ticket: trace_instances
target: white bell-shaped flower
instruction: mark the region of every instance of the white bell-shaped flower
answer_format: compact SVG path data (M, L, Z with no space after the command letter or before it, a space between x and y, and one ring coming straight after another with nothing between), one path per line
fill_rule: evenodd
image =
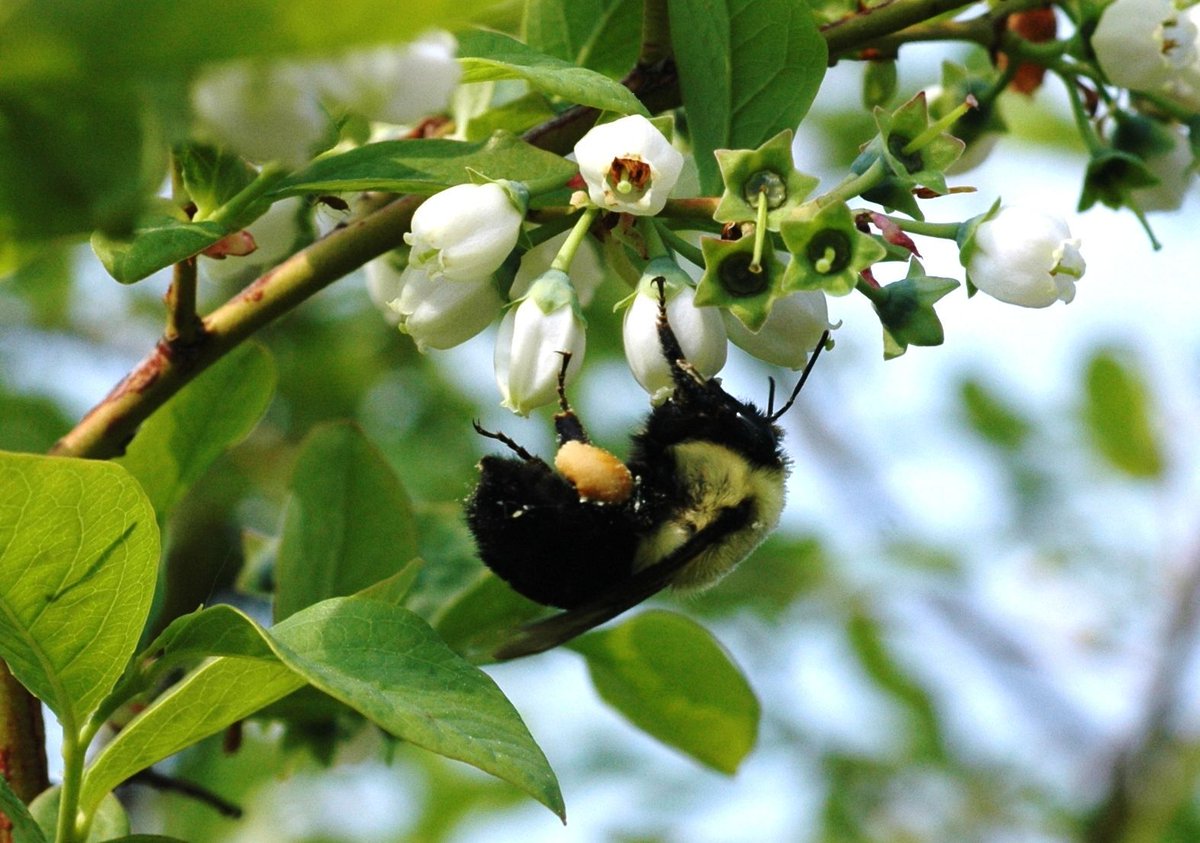
M979 290L1001 301L1026 307L1043 308L1061 300L1068 303L1074 299L1076 281L1084 274L1086 264L1079 250L1080 240L1072 237L1065 220L1035 209L1005 206L979 224L965 249L967 277Z
M567 382L571 381L581 368L586 346L585 326L575 292L566 274L558 270L550 270L532 284L527 295L508 311L501 322L497 335L494 359L495 375L502 398L502 405L524 416L537 407L554 402L557 397L558 378L563 364L563 352L571 355L566 374Z
M516 245L525 211L524 191L518 185L490 183L480 184L459 184L433 195L418 207L412 218L411 230L403 238L411 247L410 264L432 277L463 281L486 279L496 271Z
M727 359L727 336L720 310L715 307L698 307L694 304L695 292L685 273L668 260L671 270L653 261L640 279L637 291L625 312L623 323L623 341L626 358L636 380L651 396L653 401L660 401L669 396L674 386L672 367L664 355L657 330L659 291L655 277L665 277L667 319L685 357L700 374L709 379L722 369Z
M1187 72L1197 61L1197 27L1189 17L1178 10L1170 0L1116 0L1105 9L1091 38L1091 45L1102 70L1111 82L1122 87L1142 91L1157 91Z
M655 215L661 211L683 168L684 158L648 119L639 115L631 115L593 128L575 145L574 152L592 204L606 210L637 215Z
M433 278L425 272L410 265L401 275L399 296L388 305L399 315L399 329L412 337L421 353L431 349L448 349L467 341L485 329L499 313L504 302L490 276L479 280L456 281L445 278Z
M333 106L351 111L372 120L396 124L408 124L445 110L463 71L455 58L457 43L453 36L444 31L432 31L409 43L397 45L386 45L353 51L323 64L322 94Z
M755 357L771 364L796 370L803 368L824 332L837 327L829 323L827 299L821 290L794 292L774 301L767 319L757 332L752 332L735 316L727 311L721 311L730 341Z

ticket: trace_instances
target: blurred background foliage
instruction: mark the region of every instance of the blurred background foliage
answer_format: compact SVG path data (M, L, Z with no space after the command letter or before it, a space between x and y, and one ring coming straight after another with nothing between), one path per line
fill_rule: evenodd
M452 762L393 743L338 708L282 729L263 719L183 753L168 771L246 809L237 821L185 796L138 784L126 789L138 823L192 839L241 841L466 840L1186 841L1200 839L1194 661L1200 547L1172 542L1196 520L1187 514L1196 387L1194 364L1174 383L1150 372L1144 325L1115 336L1098 330L1055 390L1033 390L984 362L958 356L950 367L925 368L941 348L883 366L868 318L825 359L788 426L795 465L787 523L751 559L713 591L682 604L727 645L762 700L759 746L736 777L725 778L650 741L597 702L578 656L567 651L490 669L527 721L561 777L571 819L567 829L508 785ZM323 292L259 335L278 372L278 389L263 421L194 485L166 525L168 588L156 609L164 620L217 598L253 603L256 577L268 576L300 442L323 421L355 421L396 471L414 503L428 578L461 584L479 571L458 512L488 445L470 429L474 417L545 454L552 433L546 412L524 422L499 410L491 381L490 336L443 355L422 356L379 317L356 274ZM0 449L43 452L150 348L161 329L165 277L119 289L85 248L52 249L0 284ZM601 300L589 325L588 370L573 400L601 442L618 450L644 399L621 361L617 323ZM823 93L800 141L827 176L846 165L873 129L857 100L853 67L841 92ZM1064 136L1064 111L1013 98L1005 112L1017 143L1041 144ZM932 451L953 466L905 502L894 492ZM762 398L768 371L739 356L727 374L733 392ZM978 511L959 528L912 514L914 508L958 512L965 493ZM863 385L891 378L919 387L875 399ZM1079 295L1119 280L1094 263ZM202 291L210 306L234 292L211 282Z

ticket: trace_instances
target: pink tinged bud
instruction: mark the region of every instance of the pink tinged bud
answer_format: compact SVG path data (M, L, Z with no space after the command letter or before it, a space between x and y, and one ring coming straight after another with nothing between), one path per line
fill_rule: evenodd
M400 295L388 305L399 315L399 329L413 338L419 351L448 349L465 342L484 330L497 316L504 302L490 277L473 281L455 281L445 278L434 278L410 265L402 274Z
M665 399L673 389L672 369L663 354L657 331L658 303L658 288L644 279L625 313L623 324L623 339L625 355L636 380L655 400ZM723 369L727 356L727 336L720 309L715 307L698 307L694 305L695 289L685 284L667 288L667 312L668 320L688 361L707 379Z
M305 205L301 197L289 197L273 203L267 211L244 230L226 238L247 238L251 247L248 251L226 251L223 259L201 261L205 277L215 281L233 281L252 276L276 265L294 252L302 241ZM221 257L207 252L201 254L215 258Z
M430 197L414 213L411 229L403 238L411 247L410 264L432 276L464 281L487 278L498 269L516 245L525 209L519 209L506 189L495 183L455 185Z
M969 279L978 289L1004 302L1032 308L1046 307L1058 301L1069 302L1074 298L1076 281L1084 274L1086 264L1079 250L1080 240L1072 237L1065 221L1037 210L1007 206L979 225L968 248L967 273Z
M684 158L647 118L638 115L632 115L592 128L575 146L575 155L592 203L605 210L638 215L655 215L661 211L682 170Z
M221 260L230 256L238 257L251 254L257 249L257 245L251 233L247 230L242 230L228 235L202 251L201 254L212 259Z
M566 372L568 384L575 377L581 367L586 346L585 324L578 312L578 303L565 274L551 271L533 284L528 295L506 313L497 334L494 362L497 384L502 396L501 405L524 416L537 407L552 403L557 399L557 384L564 351L572 356Z
M730 341L755 357L771 364L797 370L803 368L823 332L837 327L829 323L827 301L823 292L817 290L796 292L775 300L769 315L758 332L752 332L737 318L727 312L723 314Z

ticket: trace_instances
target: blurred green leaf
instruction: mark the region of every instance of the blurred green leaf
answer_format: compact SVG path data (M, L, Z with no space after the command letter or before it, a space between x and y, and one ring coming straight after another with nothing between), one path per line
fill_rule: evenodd
M0 816L6 817L10 825L10 833L12 837L12 843L46 843L46 838L41 828L21 799L13 792L5 776L0 775Z
M420 544L420 555L427 561L404 605L431 623L438 623L438 618L463 595L475 587L486 569L478 559L473 537L466 525L459 501L437 504L426 504L416 509Z
M176 161L184 189L196 208L196 217L203 219L234 197L252 182L257 177L257 171L243 159L227 151L203 144L188 143L176 146Z
M913 721L911 735L914 742L913 751L920 758L938 761L946 759L945 742L937 712L929 695L909 674L891 652L876 619L860 606L847 619L847 630L851 646L866 674L879 688L890 696L908 712Z
M33 453L45 452L62 435L70 429L71 423L57 403L48 398L9 392L0 379L0 449Z
M720 194L722 183L713 152L717 148L754 149L784 129L794 129L806 114L820 86L827 66L827 48L807 4L788 0L668 0L675 54L702 188L707 195Z
M113 795L109 794L98 805L87 835L81 843L98 843L119 839L128 839L130 828L129 818L121 802ZM40 794L30 805L30 811L46 834L54 836L61 798L61 786L54 786Z
M1000 395L981 381L968 378L959 385L959 395L967 422L973 431L990 443L1005 450L1013 451L1022 446L1032 430L1032 425L1009 403Z
M313 685L359 711L388 732L417 746L470 764L519 787L562 818L565 812L555 775L510 702L488 676L453 653L424 621L405 609L358 597L330 599L302 611L279 623L270 633L286 648L280 654Z
M349 595L395 574L417 555L417 538L411 503L400 481L385 460L356 426L346 422L318 427L306 438L294 469L283 532L275 566L275 617L277 621L325 598Z
M623 114L649 115L645 107L629 89L609 77L598 72L543 53L509 36L493 31L475 30L459 34L459 51L464 83L508 79L524 79L541 92L563 98L569 102Z
M467 124L466 137L468 141L484 140L497 132L505 132L519 134L554 117L555 113L541 93L532 92L526 95L490 108L479 115L471 118Z
M497 133L486 141L468 142L445 139L421 139L382 141L320 158L307 167L283 180L271 195L275 197L311 193L332 193L370 190L430 194L471 180L469 169L487 176L525 182L534 193L561 187L575 174L576 166L559 156L538 149L507 133Z
M67 731L79 729L114 685L133 652L150 608L159 558L159 538L152 508L136 481L120 466L105 462L0 453L0 654L16 678L54 711Z
M276 378L273 362L265 347L250 341L238 347L176 394L143 424L119 462L141 483L160 518L165 518L191 486L221 454L247 436L262 417L273 394Z
M829 575L829 561L820 540L811 536L798 537L776 532L747 559L737 567L715 587L696 595L689 603L701 611L730 613L745 607L752 608L767 617L773 617L784 611L802 595L819 586Z
M732 775L756 742L760 712L759 703L742 673L707 630L682 615L662 610L648 610L611 629L590 633L567 645L585 656L592 680L601 697L643 731L715 769Z
M637 0L527 0L524 5L523 38L530 47L578 66L590 68L615 78L621 78L634 67L640 44L643 5Z
M1088 362L1085 375L1085 401L1083 417L1098 451L1112 466L1134 477L1157 479L1161 477L1165 468L1165 461L1155 428L1150 395L1141 374L1126 354L1111 349L1098 351Z

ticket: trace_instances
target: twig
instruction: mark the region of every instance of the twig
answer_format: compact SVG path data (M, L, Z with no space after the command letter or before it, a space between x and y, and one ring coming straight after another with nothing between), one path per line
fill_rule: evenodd
M240 819L244 813L242 808L208 789L194 783L171 777L156 771L152 768L148 768L135 774L129 779L129 783L143 785L160 791L177 793L195 800L212 808L225 817L233 819Z
M167 323L163 339L169 344L178 344L184 346L193 346L203 334L204 326L196 310L197 294L197 261L194 256L174 265L173 278L165 298L167 309Z

